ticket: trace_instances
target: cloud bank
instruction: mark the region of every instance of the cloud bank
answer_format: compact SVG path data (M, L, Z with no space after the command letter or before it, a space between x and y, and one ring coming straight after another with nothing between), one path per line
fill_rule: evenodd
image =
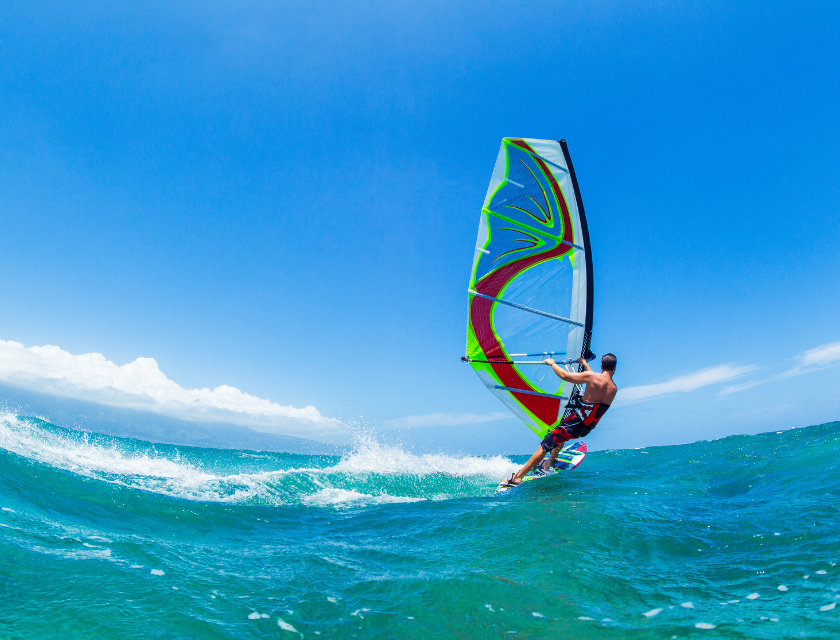
M75 355L51 345L27 348L16 342L0 340L0 381L10 385L40 392L119 407L150 411L185 420L233 423L260 431L300 437L315 437L341 425L340 421L323 416L314 406L303 407L285 406L248 394L225 384L214 389L186 389L165 376L153 358L138 358L133 362L119 366L98 353Z
M727 381L741 376L756 369L755 365L737 366L731 363L700 370L693 373L678 377L662 383L625 388L619 391L616 401L622 404L629 404L676 392L689 392L707 386Z
M446 413L438 413L414 416L406 416L388 421L386 426L398 428L407 428L437 426L455 426L477 424L506 419L513 418L513 414L500 412L492 412L487 414L459 413L461 414Z

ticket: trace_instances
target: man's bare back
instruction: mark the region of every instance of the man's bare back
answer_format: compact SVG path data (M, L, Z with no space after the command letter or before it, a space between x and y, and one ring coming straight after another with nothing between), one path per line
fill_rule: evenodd
M577 373L570 372L556 364L554 360L550 358L543 361L550 366L561 379L577 384L585 384L586 386L583 396L583 401L589 403L611 404L617 394L617 387L612 379L614 371L608 371L594 372L583 358L578 359L578 363L584 367L584 371Z

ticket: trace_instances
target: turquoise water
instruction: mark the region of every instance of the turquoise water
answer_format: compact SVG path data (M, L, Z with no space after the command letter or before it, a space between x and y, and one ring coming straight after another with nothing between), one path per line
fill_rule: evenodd
M840 499L840 423L678 446L590 453L580 468L500 496L491 495L497 482L525 458L416 455L363 439L346 458L180 447L72 431L35 419L5 415L0 426L0 638L606 638L833 638L840 635Z

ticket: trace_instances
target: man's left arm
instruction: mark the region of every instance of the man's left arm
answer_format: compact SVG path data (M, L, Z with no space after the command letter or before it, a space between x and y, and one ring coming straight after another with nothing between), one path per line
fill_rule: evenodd
M587 371L576 373L570 372L559 366L552 358L546 358L543 363L550 365L554 371L562 380L570 382L574 384L584 384L590 381L593 372L587 367Z

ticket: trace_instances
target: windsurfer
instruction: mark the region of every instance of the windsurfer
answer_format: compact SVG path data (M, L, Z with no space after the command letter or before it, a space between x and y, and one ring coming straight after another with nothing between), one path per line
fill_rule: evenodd
M570 372L559 365L551 358L544 360L561 379L574 385L586 385L582 398L574 398L567 407L571 411L554 430L548 434L532 457L519 471L508 478L505 484L518 485L529 472L542 462L548 452L552 452L549 459L542 467L547 471L554 462L564 443L571 440L585 437L596 425L606 412L616 395L617 389L613 379L617 362L617 357L609 353L602 357L600 374L593 371L583 357L576 361L584 368L581 372Z

